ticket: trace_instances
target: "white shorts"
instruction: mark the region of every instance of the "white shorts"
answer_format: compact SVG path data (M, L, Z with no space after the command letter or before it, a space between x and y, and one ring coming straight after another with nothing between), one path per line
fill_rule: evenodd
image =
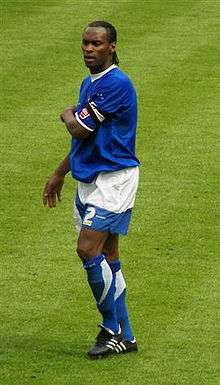
M77 229L80 230L82 226L91 228L98 231L107 231L114 234L114 233L127 234L129 224L131 217L131 212L134 205L139 179L139 167L132 167L113 172L101 172L92 183L86 183L78 182L77 194L75 198L74 211L76 221Z

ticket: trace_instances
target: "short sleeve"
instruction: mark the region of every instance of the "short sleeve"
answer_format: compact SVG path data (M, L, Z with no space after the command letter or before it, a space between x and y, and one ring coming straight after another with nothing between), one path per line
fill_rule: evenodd
M121 110L124 105L126 105L128 98L128 91L126 87L122 84L118 83L114 81L109 85L102 86L98 87L95 91L90 97L86 105L78 107L76 113L76 118L80 124L90 131L93 131L101 125L106 119L110 119Z

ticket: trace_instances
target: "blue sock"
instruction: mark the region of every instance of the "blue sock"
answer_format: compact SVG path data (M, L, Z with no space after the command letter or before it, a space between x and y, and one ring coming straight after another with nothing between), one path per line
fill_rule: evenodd
M109 262L109 265L112 271L115 285L115 299L118 322L120 325L123 339L128 341L132 341L134 338L133 334L129 320L128 315L125 299L126 295L126 286L125 281L123 275L121 271L121 265L119 260L115 261Z
M111 270L103 255L99 255L85 262L84 267L86 270L89 284L95 298L99 312L100 312L103 318L103 325L106 329L110 329L112 332L117 333L119 329L119 325L117 319L117 315L115 303L114 298L115 289L114 284L113 275Z

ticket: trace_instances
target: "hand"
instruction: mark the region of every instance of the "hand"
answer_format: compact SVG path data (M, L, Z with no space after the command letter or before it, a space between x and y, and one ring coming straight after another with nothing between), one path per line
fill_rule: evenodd
M64 182L64 176L59 176L61 175L53 174L46 184L44 189L42 199L43 197L43 203L46 207L46 205L50 208L56 207L57 198L59 202L60 200L61 202L61 192Z
M70 106L68 107L60 114L60 118L62 122L67 123L71 122L75 117L74 113L75 113L76 106Z

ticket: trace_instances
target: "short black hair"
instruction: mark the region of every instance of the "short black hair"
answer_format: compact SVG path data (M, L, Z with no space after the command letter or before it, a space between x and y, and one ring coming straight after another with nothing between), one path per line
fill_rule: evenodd
M107 30L108 41L111 43L116 43L117 41L117 32L114 26L108 22L104 21L93 21L88 24L88 27L101 27ZM119 60L116 52L114 52L113 55L113 63L117 65L119 65Z

